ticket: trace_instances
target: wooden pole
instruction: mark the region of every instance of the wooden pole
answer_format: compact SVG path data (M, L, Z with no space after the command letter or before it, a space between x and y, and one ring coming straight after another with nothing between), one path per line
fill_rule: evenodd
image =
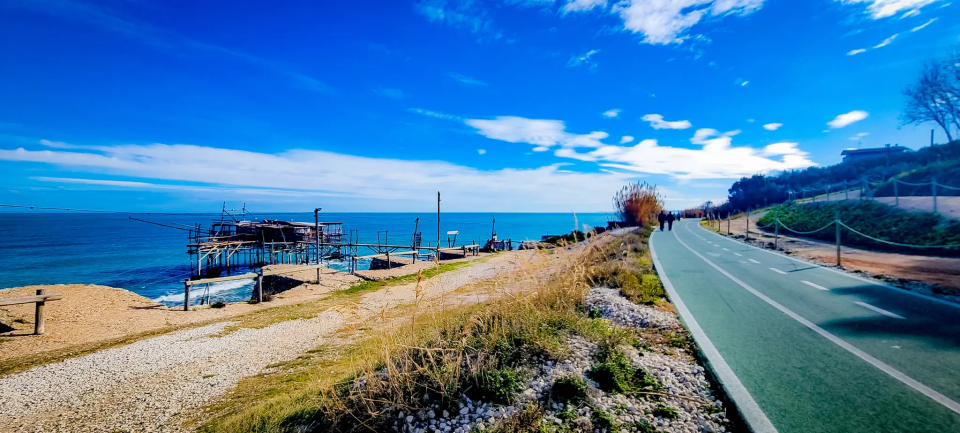
M778 234L779 224L778 213L775 213L775 235L774 250L777 251L778 249Z
M256 287L257 299L258 303L263 302L263 273L262 268L258 274L256 282Z
M189 311L190 291L190 287L189 280L185 280L184 283L184 294L185 298L184 305L184 311Z
M43 301L36 302L35 315L35 335L42 335L45 331L45 302ZM36 295L40 296L45 294L45 289L36 289Z
M898 181L899 180L895 179L894 178L893 186L895 198L895 206L899 206L898 182Z
M850 199L849 198L849 189L847 180L844 180L845 199L846 200Z
M435 260L439 264L439 259L440 231L441 233L440 224L440 204L441 200L440 196L440 192L438 190L437 201L437 213L438 217L437 230L437 242Z
M837 266L841 268L841 235L840 212L836 211L835 217L836 233L836 258Z
M750 212L749 209L746 213L746 226L745 237L745 241L748 241L749 239L749 220Z
M936 213L938 212L937 203L937 183L936 178L932 178L932 185L933 207L933 212Z
M318 215L322 208L315 208L315 228L316 246L315 244L316 252L317 265L321 265L321 250L319 224L319 220ZM318 266L317 271L317 283L319 286L321 279L321 268L322 267Z

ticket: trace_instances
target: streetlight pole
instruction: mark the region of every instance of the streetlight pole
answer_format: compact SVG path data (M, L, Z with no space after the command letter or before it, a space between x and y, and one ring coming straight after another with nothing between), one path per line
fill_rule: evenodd
M315 216L315 246L316 250L317 274L317 284L320 284L322 262L321 264L322 259L321 254L320 243L321 241L319 227L319 213L323 208L315 208L314 212Z

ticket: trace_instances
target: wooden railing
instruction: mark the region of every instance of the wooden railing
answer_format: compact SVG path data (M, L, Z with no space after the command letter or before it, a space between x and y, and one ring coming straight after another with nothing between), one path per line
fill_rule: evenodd
M45 302L50 301L61 300L63 295L56 293L51 293L47 294L44 289L38 289L35 296L15 298L0 298L0 307L4 306L36 303L35 314L35 335L42 335L45 331Z

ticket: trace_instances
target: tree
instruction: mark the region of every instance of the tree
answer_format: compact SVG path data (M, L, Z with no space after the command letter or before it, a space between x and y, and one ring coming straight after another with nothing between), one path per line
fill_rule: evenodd
M956 65L948 65L947 61L933 60L924 65L919 80L902 91L907 98L907 103L901 118L903 124L912 124L917 125L931 121L939 125L944 131L949 141L953 141L951 130L952 126L960 127L960 90L956 87L951 68L956 69Z

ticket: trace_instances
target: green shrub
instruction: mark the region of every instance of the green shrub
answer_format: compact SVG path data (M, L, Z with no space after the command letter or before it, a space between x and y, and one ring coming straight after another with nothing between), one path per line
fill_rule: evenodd
M218 300L210 304L210 307L220 309L218 308L223 308L227 305L221 300Z
M471 399L498 404L508 404L518 394L522 391L522 382L520 376L516 371L509 369L496 369L492 370L483 371L473 376L468 380L466 393Z
M671 407L663 406L658 406L653 410L652 414L657 417L668 419L677 419L679 415L678 414L677 409Z
M597 408L593 408L592 413L591 420L595 428L600 430L600 432L614 432L618 431L618 426L616 421L612 414Z
M640 433L657 433L656 428L644 419L641 419L631 424L630 423L631 430Z
M659 390L663 388L654 378L641 368L634 368L620 349L601 349L598 354L598 363L587 372L589 378L594 381L602 391L620 393L629 395L641 392L646 392Z
M560 378L555 381L552 387L550 396L552 400L569 405L578 405L586 399L587 384L582 378L569 375Z

